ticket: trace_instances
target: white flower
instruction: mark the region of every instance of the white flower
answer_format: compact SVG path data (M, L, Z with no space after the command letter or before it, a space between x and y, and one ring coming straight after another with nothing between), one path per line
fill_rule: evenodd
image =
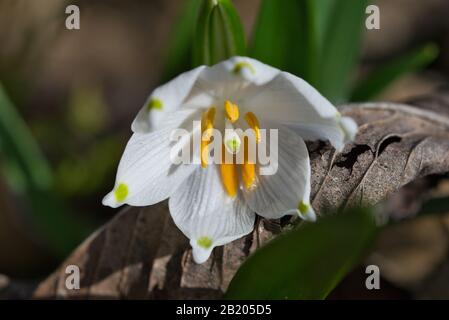
M315 213L309 202L310 188L310 162L304 140L328 140L340 152L345 143L354 139L358 127L352 119L341 116L334 106L305 81L291 74L279 70L247 57L234 57L211 67L202 66L183 74L157 89L152 93L132 124L133 135L127 145L119 166L114 189L104 198L103 204L115 207L125 204L136 206L148 206L169 198L169 208L175 223L190 240L195 262L201 263L207 260L213 248L228 243L253 231L256 213L266 218L279 218L285 215L298 215L304 219L312 221L316 219ZM192 120L201 120L201 132L213 128L223 131L230 128L252 128L257 137L261 128L278 130L278 169L274 175L260 175L256 165L246 162L242 164L211 164L205 157L201 157L201 164L184 164L174 165L170 159L170 148L184 149L191 139L181 139L176 142L171 141L171 132L179 127L193 132ZM242 142L232 131L224 136L223 144L228 152L237 153ZM208 141L202 141L201 151L207 150ZM193 157L199 157L200 150L193 151Z

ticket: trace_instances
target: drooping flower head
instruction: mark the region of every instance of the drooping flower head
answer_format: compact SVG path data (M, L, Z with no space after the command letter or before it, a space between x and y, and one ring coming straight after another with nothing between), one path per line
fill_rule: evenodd
M272 220L287 215L297 215L306 220L314 221L317 217L309 202L310 190L310 165L308 153L304 140L327 140L339 151L356 136L357 126L352 119L341 116L335 107L315 89L303 80L289 73L284 72L247 57L235 57L210 67L202 66L180 75L166 84L154 90L132 124L133 135L127 145L119 165L114 189L103 199L103 204L115 207L125 204L136 206L148 206L169 198L169 209L174 222L189 239L192 247L194 260L198 263L206 261L214 247L226 244L251 232L254 228L255 214ZM254 134L256 144L262 144L262 129L276 130L276 150L268 150L270 157L276 161L276 170L271 174L262 174L263 164L248 160L246 139L238 129L249 130ZM221 154L233 157L243 152L243 163L216 163L211 160L209 151L212 142L222 144ZM191 163L173 163L173 155L184 150L191 151ZM174 141L172 133L180 127L190 134ZM196 133L200 135L199 147L190 147ZM221 133L221 141L207 133L213 129ZM194 126L195 121L199 121L200 126Z

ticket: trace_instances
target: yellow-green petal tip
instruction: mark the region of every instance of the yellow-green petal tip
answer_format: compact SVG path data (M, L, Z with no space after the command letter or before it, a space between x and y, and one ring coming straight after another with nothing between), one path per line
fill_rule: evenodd
M253 74L255 74L255 70L253 66L250 63L242 61L237 63L236 63L233 69L233 73L238 74L242 71L243 68L248 68L249 71Z
M123 202L126 198L128 194L129 190L127 185L123 183L120 183L117 187L114 192L115 197L117 202Z
M212 239L206 236L205 236L198 238L197 242L198 246L199 246L205 249L209 249L212 245Z
M160 99L154 98L153 98L147 103L147 107L146 105L148 111L155 109L158 110L162 110L163 108L163 103Z
M298 205L298 209L303 215L308 213L310 206L310 205L303 201L301 201Z

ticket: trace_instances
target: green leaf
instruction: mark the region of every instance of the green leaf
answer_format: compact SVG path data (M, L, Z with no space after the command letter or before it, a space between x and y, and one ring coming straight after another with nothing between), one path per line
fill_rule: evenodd
M190 69L192 60L192 39L201 4L203 0L188 0L182 8L181 13L171 33L170 40L166 52L166 58L164 64L164 70L162 80L167 81L179 74Z
M86 222L69 214L67 210L53 188L53 179L51 169L43 156L39 147L25 123L8 97L0 83L0 133L1 169L14 193L23 201L22 205L30 216L31 225L41 237L55 255L64 256L87 235L90 230Z
M328 30L331 15L334 9L337 4L337 0L316 0L312 2L312 12L314 13L315 17L316 28L316 32L318 47L320 54L325 40L326 31Z
M226 294L226 299L324 299L339 282L354 266L366 252L374 238L377 228L370 210L364 209L353 209L345 213L331 215L319 219L317 223L307 223L301 227L279 236L258 250L246 260L233 279Z
M318 7L314 0L263 0L261 5L252 40L252 46L250 52L252 57L278 68L292 73L305 79L313 84L315 81L318 58L317 13Z
M196 66L204 64L211 65L219 62L235 55L245 55L246 49L244 31L237 13L231 1L229 0L203 0L195 31L193 45L193 64Z
M5 92L2 85L0 83L0 137L2 149L2 153L6 153L9 158L14 159L15 164L21 168L22 176L21 181L27 181L38 189L47 189L52 183L51 171L40 150L33 138L26 125L17 113L14 107ZM13 182L17 187L23 187Z
M437 56L439 51L437 46L433 44L426 44L388 63L374 71L356 85L351 98L352 101L365 101L373 98L384 90L389 84L403 75L409 73L416 71L426 66L433 61L434 61Z
M355 66L357 65L360 51L362 31L364 30L365 11L368 1L366 0L359 0L355 1L339 1L333 6L329 15L324 36L324 41L321 50L318 90L331 101L335 103L343 102L347 100L349 93L349 81Z

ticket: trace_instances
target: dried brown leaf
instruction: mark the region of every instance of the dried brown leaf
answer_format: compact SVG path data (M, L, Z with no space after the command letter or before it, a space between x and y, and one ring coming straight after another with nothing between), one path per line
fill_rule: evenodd
M174 225L169 215L166 203L144 208L125 208L116 217L85 240L55 272L39 285L34 294L34 298L150 298L154 299L175 298L219 298L227 287L235 272L248 255L280 230L280 224L275 221L259 221L255 232L226 246L215 249L212 256L206 263L199 265L192 262L188 241ZM431 174L449 173L449 133L448 100L419 102L423 106L429 106L435 111L428 111L405 105L382 103L345 106L343 113L354 118L361 127L355 143L346 146L342 153L337 154L334 149L324 142L316 142L308 144L312 166L312 203L317 212L358 204L376 204L415 179ZM65 284L65 267L71 263L81 268L81 290L67 290Z

